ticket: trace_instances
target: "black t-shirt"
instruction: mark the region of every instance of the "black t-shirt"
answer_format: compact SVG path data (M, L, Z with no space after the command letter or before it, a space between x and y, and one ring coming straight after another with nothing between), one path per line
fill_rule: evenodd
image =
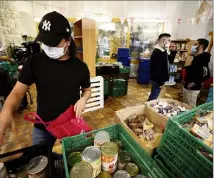
M85 88L90 87L90 74L87 65L83 62L77 58L71 59L64 61L55 60L50 58L43 52L34 55L29 58L26 62L23 68L19 77L19 82L20 82L29 86L35 83L37 90L37 112L40 117L45 121L51 121L55 119L62 113L71 105L73 105L79 100L80 96L80 87ZM35 124L35 127L42 129L45 128L40 124Z

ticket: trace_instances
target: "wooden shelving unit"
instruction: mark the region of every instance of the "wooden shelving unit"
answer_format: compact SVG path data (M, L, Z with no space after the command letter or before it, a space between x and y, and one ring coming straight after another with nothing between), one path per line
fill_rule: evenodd
M82 60L87 64L90 71L90 75L93 77L94 76L96 76L96 71L95 67L96 59L95 61L96 53L96 25L94 20L84 18L80 20L75 22L74 25L74 41L77 47L77 57L81 60Z
M171 42L175 43L177 47L177 51L179 52L178 54L181 60L179 61L184 62L186 63L183 65L187 66L191 64L193 57L189 54L191 54L191 48L192 46L195 42L195 40L185 39L179 39L175 40L171 40Z

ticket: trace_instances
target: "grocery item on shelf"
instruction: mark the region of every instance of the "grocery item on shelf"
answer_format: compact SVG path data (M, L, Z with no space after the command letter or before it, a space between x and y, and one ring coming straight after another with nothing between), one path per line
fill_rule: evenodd
M207 120L203 118L209 117L207 119L211 117L210 113L208 111L213 111L213 102L209 102L194 108L191 110L183 113L174 117L168 121L167 129L165 131L161 140L161 142L157 150L157 152L162 160L164 160L164 166L174 175L173 178L178 177L187 177L202 178L200 177L213 178L213 149L204 143L203 139L198 134L205 135L203 130L199 132L196 130L192 131L193 126L197 121L200 125L198 126L209 125L204 123ZM193 132L197 132L197 135L194 133Z
M70 174L70 178L93 178L93 169L90 165L89 163L84 162L80 162L76 164L75 164L73 168L71 169Z
M205 111L205 112L198 114L194 115L196 116L191 120L182 126L186 129L192 134L195 136L207 145L207 146L212 147L213 147L213 111Z
M100 148L102 144L106 142L110 142L110 137L108 132L104 131L100 131L96 133L94 140L94 146L98 147L99 148Z
M124 150L119 150L118 155L118 168L119 170L123 170L125 167L127 163L131 162L131 154L128 152Z
M98 178L112 178L111 174L107 172L103 171L101 171L100 176L99 174Z
M114 140L110 141L113 142L117 144L119 150L123 149L123 145L121 141L119 140Z
M156 126L156 130L155 131L154 125L144 116L146 115L138 115L134 114L130 116L125 120L125 122L129 127L139 138L143 138L147 141L155 139L154 138L154 134L155 135L157 129L160 132L162 132L161 128L158 126Z
M151 155L158 146L160 142L161 138L162 135L165 128L163 124L164 121L165 123L165 118L161 117L159 114L152 110L150 108L150 111L146 105L140 105L142 106L138 106L126 108L118 111L116 111L116 116L126 130L135 140L141 147Z
M156 165L153 160L144 150L140 148L139 144L134 141L134 140L119 123L111 126L101 129L97 131L92 131L89 133L82 134L77 136L64 138L62 141L63 145L63 158L64 156L66 178L81 178L85 175L81 173L85 171L83 166L83 171L80 170L81 174L75 176L71 174L73 169L80 163L86 163L84 160L74 165L72 168L68 167L68 155L72 152L81 151L83 156L84 154L83 152L91 147L95 148L99 150L99 148L90 145L94 145L94 135L101 130L109 133L110 137L110 142L106 142L102 144L100 149L101 153L101 159L102 169L100 173L96 178L112 178L113 176L117 176L117 164L119 169L120 166L124 169L120 171L126 172L124 165L126 166L131 163L132 163L137 166L137 169L133 169L136 171L130 171L134 176L131 178L135 178L139 171L141 175L148 177L153 177L162 178L166 176ZM127 170L132 170L132 165L127 167ZM86 171L87 175L83 178L90 178L92 177L87 177L88 175L92 176ZM91 169L91 172L93 172L92 165L88 164ZM89 154L90 157L95 154ZM118 149L118 145L120 146L120 150ZM79 170L77 168L77 173Z
M68 161L68 165L71 167L75 165L77 163L82 161L82 154L79 152L74 152L70 154L69 155L67 159Z
M101 170L101 153L100 149L95 146L91 146L86 148L85 148L82 153L82 160L90 164L93 169L93 176L96 177L100 174Z
M132 177L136 176L139 172L139 169L137 165L133 163L128 163L125 167L125 171L127 171L130 175Z
M37 177L46 178L48 175L47 167L48 165L48 158L45 156L38 156L34 158L30 160L30 161L27 167L28 177Z
M101 146L102 160L102 168L105 172L106 171L110 173L113 173L117 168L118 152L118 147L116 143L111 142L107 142L105 143Z
M163 99L159 99L146 102L147 109L150 112L156 112L154 113L153 113L153 117L157 117L159 115L161 118L162 116L162 124L165 128L168 122L169 118L173 117L187 111L192 109L193 108L189 105L184 103L182 103L176 100L171 99L167 99L161 98Z
M160 101L155 104L150 104L151 107L154 108L155 111L165 116L170 117L177 115L183 112L187 111L188 110L184 107L175 105L175 104L164 102Z
M131 178L130 174L127 172L123 170L119 170L114 173L113 178Z

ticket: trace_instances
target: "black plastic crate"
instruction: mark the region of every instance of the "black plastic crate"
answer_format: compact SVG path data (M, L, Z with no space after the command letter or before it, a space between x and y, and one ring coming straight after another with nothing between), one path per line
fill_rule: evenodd
M38 144L40 145L36 145L24 148L14 151L10 152L0 155L0 161L8 157L16 155L21 153L23 154L19 157L5 162L4 163L8 173L9 172L13 174L15 174L21 169L28 164L31 159L37 156L43 155L48 157L48 172L49 178L53 178L54 173L52 168L53 168L52 152L51 151L46 144Z

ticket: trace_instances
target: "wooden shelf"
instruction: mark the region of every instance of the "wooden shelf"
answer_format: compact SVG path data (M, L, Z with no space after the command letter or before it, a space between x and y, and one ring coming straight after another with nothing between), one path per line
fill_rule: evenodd
M74 41L77 47L82 47L83 45L83 43L82 38L74 38Z
M79 59L84 61L87 65L89 69L91 77L92 76L96 76L96 70L95 66L96 60L95 62L96 52L96 24L94 20L84 18L74 23L74 41L77 47L77 56Z
M74 23L74 37L78 36L82 36L82 19Z
M78 39L83 37L82 36L74 36L74 39Z

